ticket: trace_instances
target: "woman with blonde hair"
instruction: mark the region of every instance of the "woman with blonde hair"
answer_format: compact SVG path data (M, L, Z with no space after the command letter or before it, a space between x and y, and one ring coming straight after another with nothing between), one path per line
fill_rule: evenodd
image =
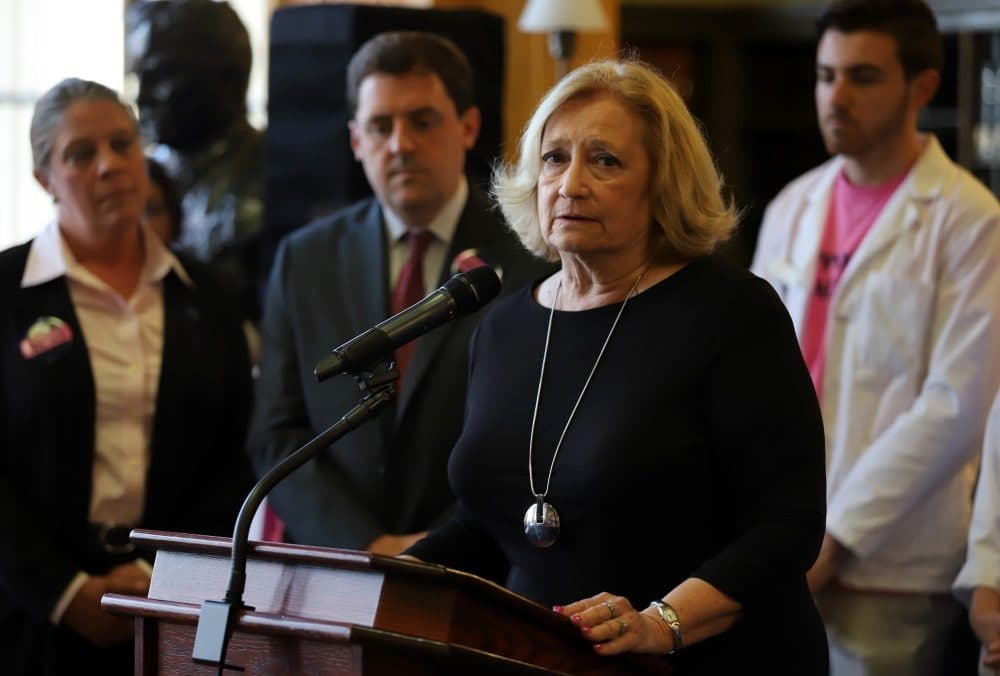
M465 427L450 459L449 476L460 507L454 518L407 551L410 556L485 575L569 618L600 655L636 652L669 655L677 674L735 673L746 668L793 674L827 673L824 632L804 577L817 554L824 529L824 440L818 405L787 314L769 286L745 270L731 267L710 255L735 227L735 214L697 124L670 85L651 68L633 59L592 63L570 73L546 95L523 132L517 164L497 169L493 187L503 212L528 249L562 265L557 273L496 303L483 318L473 342Z

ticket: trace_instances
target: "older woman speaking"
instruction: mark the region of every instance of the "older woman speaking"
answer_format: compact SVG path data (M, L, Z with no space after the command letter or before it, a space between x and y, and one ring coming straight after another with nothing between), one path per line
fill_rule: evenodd
M824 440L819 408L788 317L766 282L709 256L734 228L734 211L722 196L721 180L695 121L667 82L647 66L630 60L593 63L571 72L546 95L523 132L517 165L497 171L494 189L505 215L530 251L562 264L560 272L493 305L474 336L465 425L449 463L449 477L460 504L455 517L408 551L411 556L503 580L510 589L566 614L600 655L630 651L670 655L676 673L823 674L827 672L825 635L804 577L817 554L824 530Z
M251 395L250 368L244 339L232 306L203 267L173 255L140 220L149 185L136 118L115 92L95 82L67 78L39 98L30 124L35 177L55 202L55 219L31 241L0 253L0 474L0 642L5 674L132 674L132 621L103 612L99 602L104 592L145 593L149 583L149 562L127 539L131 527L227 535L252 478L243 447Z

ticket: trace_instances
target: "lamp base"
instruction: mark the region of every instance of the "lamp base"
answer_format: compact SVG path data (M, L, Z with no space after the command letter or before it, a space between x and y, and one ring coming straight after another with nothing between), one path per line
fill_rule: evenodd
M548 34L548 49L550 54L556 62L557 72L556 74L557 80L562 78L568 71L568 61L575 47L576 37L576 33L572 31L553 31Z

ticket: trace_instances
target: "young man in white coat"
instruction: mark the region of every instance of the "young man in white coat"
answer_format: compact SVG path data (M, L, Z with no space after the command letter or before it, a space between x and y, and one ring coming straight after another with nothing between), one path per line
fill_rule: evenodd
M827 438L828 517L823 548L808 577L828 630L832 675L938 674L951 625L961 616L948 590L963 561L977 456L990 402L1000 380L1000 207L989 191L945 155L934 135L918 132L918 112L933 98L940 80L942 46L934 16L922 0L839 0L818 21L816 104L821 132L832 159L790 183L767 208L752 268L776 288L791 314L822 405Z

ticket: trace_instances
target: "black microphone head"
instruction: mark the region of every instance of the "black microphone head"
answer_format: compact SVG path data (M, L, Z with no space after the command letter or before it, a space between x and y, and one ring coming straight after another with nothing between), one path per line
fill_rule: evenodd
M455 310L458 315L474 312L497 296L501 289L501 282L495 271L487 266L481 266L456 275L446 281L443 288L451 295L455 303Z

